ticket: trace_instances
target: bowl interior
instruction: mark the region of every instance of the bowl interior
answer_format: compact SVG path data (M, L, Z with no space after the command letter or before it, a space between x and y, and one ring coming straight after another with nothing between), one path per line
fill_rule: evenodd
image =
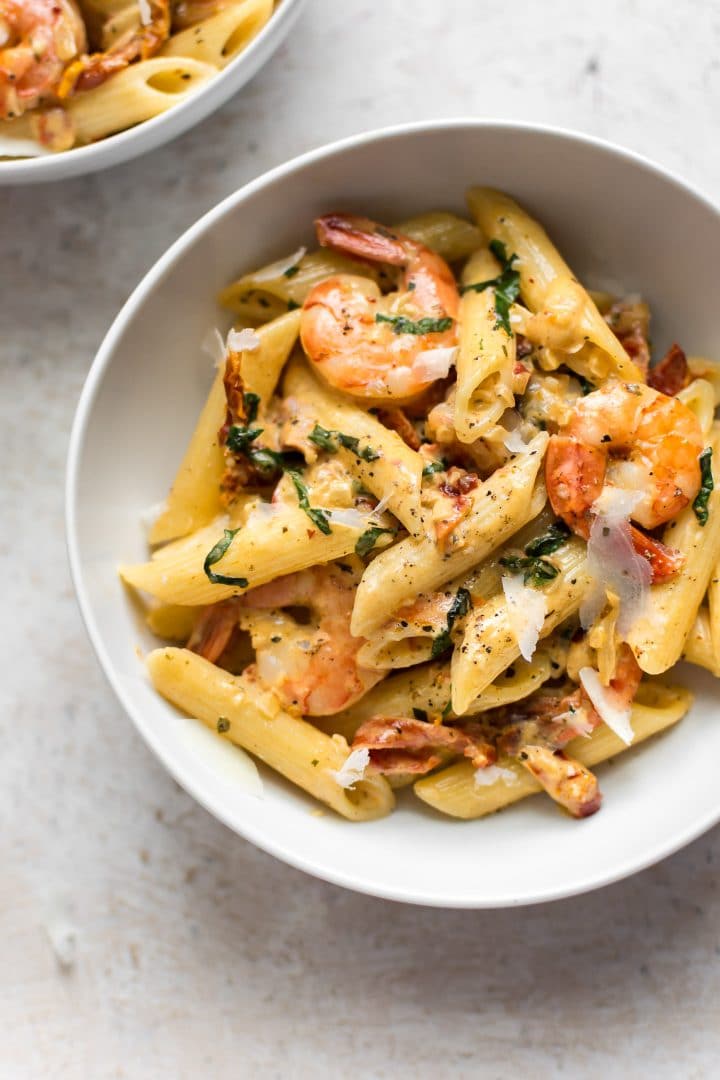
M212 377L211 363L199 347L209 328L228 323L213 301L219 289L237 274L312 241L312 217L330 209L346 207L390 222L433 207L463 211L463 191L475 182L507 189L541 219L572 267L591 285L618 283L649 298L654 312L653 341L658 350L677 337L688 351L720 357L720 330L711 295L720 219L708 203L665 174L626 153L576 136L502 124L456 123L367 136L309 155L251 184L211 212L178 241L139 286L112 327L95 362L78 411L71 448L68 504L71 562L84 615L105 671L136 725L176 778L207 808L239 833L290 863L338 883L383 896L445 906L500 906L558 897L600 885L639 868L679 847L717 819L719 806L713 762L720 751L720 729L710 716L718 698L712 679L688 667L681 676L698 694L692 713L672 731L599 769L605 800L601 813L579 824L560 815L548 799L535 797L482 822L458 822L437 816L406 791L392 817L371 824L351 825L328 812L316 817L314 802L263 768L264 797L248 795L191 730L148 686L135 650L155 645L115 574L118 563L146 557L141 512L164 496Z

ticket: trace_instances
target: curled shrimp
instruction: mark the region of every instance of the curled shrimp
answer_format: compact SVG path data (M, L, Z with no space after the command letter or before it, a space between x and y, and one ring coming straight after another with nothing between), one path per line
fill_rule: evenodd
M54 99L65 70L72 61L83 53L87 45L85 27L75 0L0 0L0 119L16 118L46 101Z
M319 244L358 258L401 269L400 290L384 295L375 282L359 276L344 273L326 279L311 290L303 306L300 331L303 348L318 372L335 388L366 398L407 400L421 393L439 377L421 356L430 350L455 346L457 337L458 290L451 270L442 258L423 245L367 219L351 215L329 214L315 221Z
M134 61L148 59L158 51L169 36L171 15L170 10L170 0L147 0L150 16L148 21L141 21L117 39L109 50L81 56L70 65L64 73L57 92L59 99L65 99L75 92L92 89L106 81L110 76L122 70Z
M588 538L593 518L593 506L606 484L638 493L638 500L631 512L631 518L645 529L653 529L669 521L687 506L697 494L701 479L699 457L704 445L699 422L694 414L685 404L646 385L612 382L578 400L569 421L549 441L546 459L546 480L549 498L554 511L578 535ZM636 551L650 561L654 582L670 578L679 568L677 554L631 525L631 534Z
M247 614L239 619L250 631L256 653L256 671L260 679L275 690L285 705L296 708L305 715L318 716L331 715L352 704L384 677L387 673L364 667L358 663L357 654L365 639L351 636L350 619L355 591L361 572L359 560L349 559L341 565L329 564L291 574L249 591L236 602ZM277 610L288 607L309 609L310 623L297 622L290 614ZM255 612L268 612L267 616L259 619Z

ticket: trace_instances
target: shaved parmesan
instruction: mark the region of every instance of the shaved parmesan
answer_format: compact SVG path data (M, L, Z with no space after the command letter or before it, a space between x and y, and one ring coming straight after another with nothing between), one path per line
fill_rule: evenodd
M258 334L252 328L245 328L238 331L232 329L228 332L226 343L226 347L228 351L238 352L245 351L256 351L261 345L261 340Z
M149 0L138 0L138 8L141 24L144 26L149 26L152 22L152 9Z
M215 367L219 367L225 362L226 352L225 344L221 334L217 327L207 332L201 345L201 350L212 359Z
M603 686L597 671L590 667L582 667L579 672L579 679L592 704L603 721L626 745L630 745L634 737L634 733L631 726L631 707L624 704L619 694L610 687Z
M266 266L251 275L254 281L259 282L272 280L287 274L288 271L293 269L300 262L307 252L307 248L302 246L292 254Z
M3 133L0 137L0 157L19 158L31 158L48 156L52 153L50 149L30 138L21 138Z
M497 782L501 782L507 785L517 783L518 778L516 774L513 770L494 765L490 765L476 770L474 776L474 783L476 787L482 787L491 785Z
M605 605L608 589L618 595L619 601L618 631L624 636L645 609L652 574L650 563L635 551L632 541L629 518L634 508L644 498L641 492L607 486L593 505L595 513L587 548L587 565L593 583L580 608L581 625L586 629L594 623Z
M510 625L520 650L521 655L526 661L530 661L536 649L547 611L545 594L541 590L525 585L521 574L503 576L502 583L504 594L507 602Z
M450 368L454 365L457 353L457 347L441 347L419 352L414 359L412 370L416 378L422 381L430 381L447 377Z
M351 788L359 781L363 779L365 771L370 761L370 752L368 748L364 747L351 751L341 768L337 770L329 770L330 774L343 789Z
M393 494L392 492L386 492L386 493L372 510L370 516L374 520L378 519L385 511Z
M366 512L362 512L355 508L341 508L337 509L330 509L325 511L331 522L348 526L353 528L366 529L369 523L369 514Z

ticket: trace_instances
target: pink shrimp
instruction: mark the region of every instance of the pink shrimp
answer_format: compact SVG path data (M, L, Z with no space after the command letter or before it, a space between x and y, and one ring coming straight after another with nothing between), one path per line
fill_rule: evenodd
M16 118L46 102L54 100L65 69L73 60L84 52L87 46L85 26L75 0L0 0L0 119Z
M699 459L704 443L699 423L693 412L682 402L645 385L612 382L578 400L569 421L561 431L550 439L546 459L546 479L549 498L554 511L579 535L588 538L593 516L593 505L606 484L628 488L640 494L640 500L632 512L631 518L646 529L652 529L672 519L691 502L698 492L701 480ZM635 549L650 561L654 582L665 580L677 573L681 565L678 554L631 526Z
M456 725L436 724L412 717L375 715L363 722L356 732L352 744L352 749L367 748L370 752L369 771L385 775L409 773L422 774L430 771L443 761L443 751L463 755L470 758L474 767L481 768L495 762L495 749L488 743L486 729L477 722L468 722Z
M315 221L320 244L352 256L402 269L400 290L384 296L375 282L359 275L338 274L314 286L304 302L301 321L301 339L303 348L318 372L333 386L348 393L376 400L409 400L424 391L438 378L421 359L422 352L456 345L459 296L454 277L445 260L423 245L365 218L350 215L330 214Z

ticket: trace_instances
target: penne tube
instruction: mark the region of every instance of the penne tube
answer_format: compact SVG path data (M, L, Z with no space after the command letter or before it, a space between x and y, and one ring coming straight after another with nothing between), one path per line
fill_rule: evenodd
M242 52L259 33L271 17L273 10L273 0L240 0L225 7L194 25L173 34L162 47L160 55L171 57L190 57L213 66L219 70L223 68Z
M601 315L590 296L580 284L541 226L510 197L494 189L477 187L466 193L471 215L489 239L504 243L508 256L515 254L518 258L514 268L519 271L521 294L533 316L518 324L517 328L537 344L562 349L568 353L567 363L572 367L574 353L590 342L607 356L607 376L612 374L630 381L644 381L642 375ZM522 316L516 308L516 316Z
M415 793L424 802L443 813L457 818L470 819L483 817L517 801L542 790L541 784L515 759L501 758L497 765L513 773L513 780L502 778L487 784L475 784L475 771L469 762L461 761L417 781L414 786ZM664 686L658 683L643 683L632 709L633 746L670 727L686 714L692 703L692 695L684 688ZM589 768L628 750L626 744L603 723L587 738L577 738L567 745L567 754Z
M499 420L505 410L514 407L513 376L516 359L515 337L509 337L499 323L495 307L495 292L489 287L481 291L466 291L460 301L458 350L456 359L457 383L455 402L454 425L459 441L469 444L480 437ZM462 277L463 283L482 282L496 277L500 271L499 264L488 250L482 249L469 258Z
M703 526L690 505L664 530L663 542L680 551L685 557L685 566L677 577L651 588L644 613L636 620L626 637L642 670L649 674L659 674L669 669L680 657L706 592L711 588L710 603L711 634L714 614L717 610L716 588L712 581L720 555L720 425L714 425L710 438L713 451L712 464L714 487L707 504L708 518Z
M512 626L508 601L501 591L485 603L473 608L467 616L462 644L455 648L451 664L453 693L452 697L453 709L458 716L467 713L475 699L505 670L520 657L520 648ZM572 536L565 545L553 553L553 561L559 569L559 575L547 586L541 590L545 598L546 613L539 638L543 639L578 609L591 584L586 565L586 544L581 540Z
M469 515L460 522L453 532L446 551L439 547L431 534L419 539L411 537L396 544L374 559L367 567L357 591L351 626L354 635L368 637L387 619L387 615L421 594L431 592L474 567L542 510L546 500L544 485L538 478L547 442L547 434L539 433L526 453L515 456L472 492L472 507Z
M701 606L685 643L681 658L689 663L705 668L716 676L720 676L720 667L712 638L709 611Z
M306 363L299 359L290 362L283 385L285 396L296 398L304 412L323 427L358 439L378 457L368 462L347 449L339 448L338 455L352 473L365 488L384 501L387 507L411 533L416 534L422 530L422 516L420 502L424 459L407 445L397 433L388 429L378 420L355 403L335 392L317 379Z
M329 535L320 532L303 512L295 507L281 506L269 513L252 515L233 539L216 570L226 576L243 578L248 586L213 583L204 572L203 565L206 556L222 537L229 521L222 518L190 535L161 548L148 562L120 568L120 575L126 583L167 603L183 605L204 605L217 602L284 575L351 554L365 527L333 521Z
M272 693L263 690L247 676L234 676L187 649L165 648L153 651L147 658L148 671L156 690L185 713L202 721L205 725L244 749L349 820L370 820L384 816L392 810L394 803L392 791L384 778L375 776L359 781L351 788L343 788L334 775L346 761L349 752L346 741L340 736L330 737L306 721L283 710Z
M225 459L218 433L225 421L227 406L224 384L224 365L215 374L211 389L174 480L164 508L150 530L149 541L154 545L185 536L206 525L222 513L221 482L225 467ZM287 313L257 329L259 348L240 352L240 371L245 389L258 394L263 405L267 405L274 391L282 369L296 341L299 328L299 312Z

